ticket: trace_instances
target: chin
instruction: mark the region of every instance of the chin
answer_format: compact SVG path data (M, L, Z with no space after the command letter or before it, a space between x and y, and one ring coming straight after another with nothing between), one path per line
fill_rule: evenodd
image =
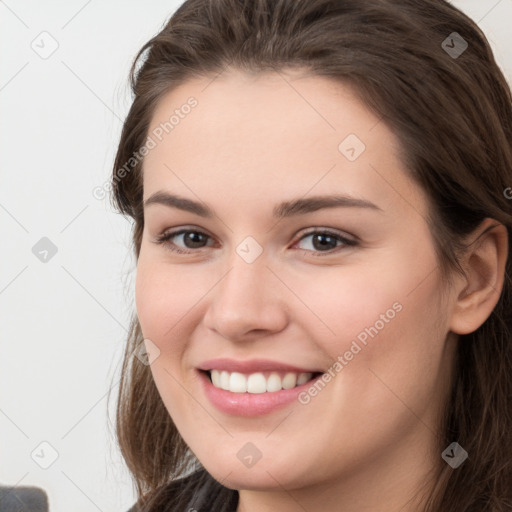
M243 475L240 474L236 475L231 474L227 479L218 474L211 475L224 486L231 489L236 490L268 491L280 490L282 483L279 479L279 483L267 473L263 470L256 474L249 472ZM288 487L285 482L285 487L288 488Z
M252 467L248 468L237 460L237 464L213 462L203 465L210 475L225 487L236 490L272 491L282 489L283 486L288 489L307 484L305 477L302 482L299 474L296 479L290 473L290 468L282 466L272 468L272 464L262 459Z

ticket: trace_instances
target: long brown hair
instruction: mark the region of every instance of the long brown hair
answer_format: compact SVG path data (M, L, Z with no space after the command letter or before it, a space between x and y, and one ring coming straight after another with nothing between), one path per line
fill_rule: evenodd
M512 244L512 201L507 193L512 185L512 102L510 89L494 58L484 34L471 19L443 0L189 0L183 3L160 32L142 47L133 64L130 74L134 100L123 127L112 175L113 201L118 210L133 219L133 250L138 258L144 222L142 203L142 158L133 158L147 141L149 124L156 105L166 92L194 77L212 77L229 67L252 72L298 68L351 85L364 103L396 134L401 144L402 157L413 179L421 185L431 204L429 221L442 271L461 271L457 257L465 239L487 216L505 225ZM424 512L499 512L512 509L512 304L511 257L507 260L504 286L498 304L483 325L473 333L459 337L450 401L446 404L438 455L454 440L470 454L462 467L455 470L443 463ZM178 510L178 499L169 492L171 481L201 466L185 444L163 404L148 367L133 355L142 339L139 323L134 315L124 355L117 407L116 430L121 451L134 480L143 510ZM202 469L180 495L190 499L201 485L214 480ZM217 484L211 492L217 503L232 501L236 492Z

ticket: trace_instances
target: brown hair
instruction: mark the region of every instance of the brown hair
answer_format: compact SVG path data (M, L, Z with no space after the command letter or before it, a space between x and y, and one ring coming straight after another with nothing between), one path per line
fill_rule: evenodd
M229 67L252 72L297 68L351 85L362 101L399 137L405 166L427 195L432 206L429 219L442 271L461 271L456 256L464 249L463 240L489 217L508 227L509 249L512 242L512 202L504 193L512 184L512 102L510 89L494 58L484 34L472 20L444 0L186 0L159 33L143 46L135 60L130 74L134 100L124 124L115 162L112 180L114 202L119 211L133 219L133 249L138 258L144 224L141 160L134 161L121 180L118 172L145 143L155 106L166 92L194 77L212 77ZM439 454L455 440L470 454L462 466L456 470L442 463L424 511L477 512L501 512L512 508L512 306L511 257L507 260L504 286L497 307L477 331L459 338L450 400L446 405L439 443ZM132 356L142 337L140 326L134 316L124 356L117 407L116 428L121 451L136 484L143 510L177 510L183 503L170 490L171 481L186 474L193 467L201 467L181 438L162 402L148 367ZM213 478L202 469L179 496L190 499L206 481L212 485L212 500L232 503L238 492L213 483ZM469 44L461 55L450 54L448 50L455 31Z

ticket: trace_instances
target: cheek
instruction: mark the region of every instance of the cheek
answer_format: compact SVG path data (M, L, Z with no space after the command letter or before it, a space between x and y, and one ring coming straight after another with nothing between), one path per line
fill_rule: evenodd
M443 284L436 269L435 253L425 244L421 258L416 253L416 247L402 247L400 251L383 255L370 264L366 264L358 272L356 267L331 269L307 278L297 276L295 291L301 297L305 297L315 315L307 314L304 326L309 332L313 332L317 342L333 362L338 361L343 367L344 378L358 382L359 389L365 382L376 381L369 369L374 369L396 384L408 382L413 386L420 385L419 380L430 372L430 379L438 370L441 362L444 339L447 332L447 311L440 298ZM338 364L336 368L340 373L341 369Z
M330 376L325 385L310 388L300 397L305 407L324 411L325 422L315 439L307 439L323 447L322 439L340 440L340 454L344 449L342 439L351 438L356 446L366 446L369 454L401 436L418 423L417 415L425 418L426 424L435 424L434 409L444 390L449 388L442 381L447 374L444 361L444 320L446 315L439 297L442 283L436 272L424 279L433 268L414 268L397 265L398 271L393 274L366 268L359 276L346 273L333 273L334 279L329 280L329 293L321 279L311 282L308 297L324 321L334 332L315 337L316 343L331 357ZM293 438L295 424L291 422L283 428L282 436ZM311 315L308 331L314 336L313 324L320 322Z
M137 313L144 337L152 339L157 345L163 344L164 339L176 338L176 333L181 329L180 320L193 311L194 305L198 303L204 291L191 283L186 274L178 269L172 269L147 258L140 257L138 261L135 291L135 300Z
M301 315L297 314L293 317L307 323L307 330L311 332L314 326L315 339L321 342L323 348L333 359L349 350L353 341L357 341L362 348L375 336L381 337L384 332L389 331L392 325L402 313L405 295L402 291L408 287L403 276L393 276L389 273L382 272L380 268L366 266L359 270L352 268L323 269L323 273L318 272L313 276L299 276L294 284L294 289L299 297L304 297L304 302L312 312ZM297 308L305 309L303 305L297 304Z
M200 290L191 285L184 273L158 262L141 252L138 263L135 287L135 299L137 314L144 339L150 340L154 353L158 355L149 366L156 386L170 415L179 423L183 413L193 408L187 394L183 392L182 373L187 336L185 329L194 305L198 302Z

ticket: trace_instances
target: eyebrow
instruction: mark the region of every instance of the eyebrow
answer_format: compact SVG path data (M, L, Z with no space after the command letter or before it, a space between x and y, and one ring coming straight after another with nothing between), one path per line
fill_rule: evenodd
M382 211L382 209L370 201L350 196L330 195L323 196L314 196L307 198L301 198L283 202L273 208L273 216L278 219L311 213L326 208L342 207L349 208L365 208L373 210ZM150 196L144 203L144 207L154 204L159 204L170 207L176 208L196 214L203 217L210 218L214 216L214 211L203 203L194 201L180 196L170 194L163 191L158 191Z

